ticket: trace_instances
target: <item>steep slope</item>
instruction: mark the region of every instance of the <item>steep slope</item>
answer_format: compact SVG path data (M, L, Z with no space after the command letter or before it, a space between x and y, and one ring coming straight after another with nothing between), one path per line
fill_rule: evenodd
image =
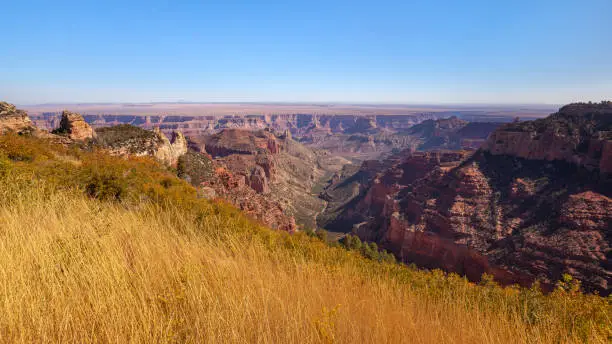
M356 172L350 173L355 168L345 168L344 175L338 174L322 193L321 197L328 200L330 204L321 221L326 229L341 232L355 231L370 220L380 220L389 198L394 196L402 189L421 178L439 169L447 170L458 165L471 154L467 151L449 151L415 152L405 150L381 161L377 160L365 161ZM363 235L364 239L374 241L379 238Z
M267 226L271 228L290 232L294 232L297 228L294 217L290 215L283 205L272 198L267 194L261 191L257 191L252 178L247 181L243 174L232 172L204 153L191 150L179 158L177 170L179 177L189 182L197 188L199 197L209 199L222 199L226 200L240 209L245 213L260 221ZM264 179L265 175L257 175Z

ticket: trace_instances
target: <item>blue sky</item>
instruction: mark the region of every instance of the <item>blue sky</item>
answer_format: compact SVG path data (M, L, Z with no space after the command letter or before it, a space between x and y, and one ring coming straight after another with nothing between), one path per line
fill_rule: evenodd
M22 104L59 102L230 101L268 101L424 103L542 103L557 104L580 100L612 99L612 0L414 1L108 1L20 1L3 2L3 14L0 23L0 99Z

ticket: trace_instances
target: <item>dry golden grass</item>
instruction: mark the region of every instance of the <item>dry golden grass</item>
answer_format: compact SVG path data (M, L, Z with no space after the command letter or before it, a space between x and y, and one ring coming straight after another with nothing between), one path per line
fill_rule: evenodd
M611 299L560 290L546 296L535 290L504 289L491 284L476 286L458 275L421 271L396 264L376 262L339 247L331 247L302 233L291 235L262 228L228 205L196 199L194 190L151 161L109 158L100 154L71 151L25 138L0 138L0 343L71 343L107 342L162 343L172 342L203 343L561 343L583 342L606 343L612 341Z
M300 248L270 242L288 242L285 235L251 235L252 240L246 241L242 220L211 214L197 221L189 214L180 210L150 205L128 208L119 204L98 202L71 192L48 193L36 190L5 190L14 197L0 202L0 337L3 342L234 342L305 343L335 342L342 343L538 343L577 341L554 321L537 326L529 326L516 314L471 304L470 289L483 288L464 283L464 298L447 297L415 291L408 285L384 273L364 273L363 258L351 256L340 249L319 246L314 256L302 252ZM338 254L349 255L337 264L326 262ZM604 342L604 338L590 337L595 341Z

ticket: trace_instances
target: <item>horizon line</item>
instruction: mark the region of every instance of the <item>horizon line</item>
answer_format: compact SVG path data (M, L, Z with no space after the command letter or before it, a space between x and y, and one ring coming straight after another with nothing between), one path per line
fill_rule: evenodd
M118 101L116 102L112 101L92 102L74 101L58 102L33 103L15 103L19 106L39 106L62 105L131 105L164 104L183 104L187 105L212 104L235 104L268 105L343 105L366 106L430 106L439 107L462 106L497 106L501 107L510 106L514 107L519 106L531 106L546 107L561 106L573 103L588 103L588 101L579 101L564 103L540 103L524 102L526 103L516 102L499 103L491 102L447 102L387 102L365 101L350 102L352 101ZM608 101L605 98L600 101Z

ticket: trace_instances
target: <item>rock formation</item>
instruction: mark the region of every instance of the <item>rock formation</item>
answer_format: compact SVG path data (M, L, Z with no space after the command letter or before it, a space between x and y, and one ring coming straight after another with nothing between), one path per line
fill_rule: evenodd
M313 151L293 140L287 134L278 136L270 130L257 130L253 131L238 129L226 129L202 139L206 150L213 158L216 164L223 167L237 177L242 176L246 185L260 194L264 195L282 205L287 212L296 218L298 223L309 228L317 228L316 217L324 206L324 202L311 192L312 188L324 175L328 171L335 171L342 167L333 162L333 158Z
M605 173L612 173L612 102L603 102L598 104L573 104L562 107L558 112L546 118L534 121L510 123L506 125L493 133L482 148L494 155L509 155L532 160L562 160L582 166L588 169L597 169Z
M183 134L179 132L173 133L171 141L158 129L150 131L129 125L118 125L120 126L100 128L96 130L96 143L108 149L111 154L118 155L151 156L156 158L164 164L174 166L177 164L179 157L186 153L188 149L188 144L186 139Z
M63 111L60 122L60 126L57 132L63 133L67 134L70 139L77 141L84 141L95 137L95 132L92 128L83 118L80 114L67 111Z
M167 165L175 166L177 164L179 157L187 153L188 148L188 144L186 139L184 135L180 132L173 132L171 141L158 129L160 128L155 128L154 131L158 138L161 143L157 148L154 153L154 157L160 161Z
M122 115L92 114L84 116L85 120L95 128L128 124L150 130L158 126L167 136L173 131L180 131L195 142L199 142L200 138L212 135L225 130L238 129L256 131L268 128L274 132L285 133L284 137L296 140L314 149L326 149L338 154L366 159L375 158L394 149L402 149L414 143L414 139L401 133L412 126L426 120L447 117L446 113L424 113L389 115L316 114L288 114L206 116L154 115ZM53 129L61 114L57 113L42 113L35 116L36 122Z
M32 122L25 111L17 109L14 105L4 102L0 102L0 135L10 131L21 134L31 133L36 130Z

